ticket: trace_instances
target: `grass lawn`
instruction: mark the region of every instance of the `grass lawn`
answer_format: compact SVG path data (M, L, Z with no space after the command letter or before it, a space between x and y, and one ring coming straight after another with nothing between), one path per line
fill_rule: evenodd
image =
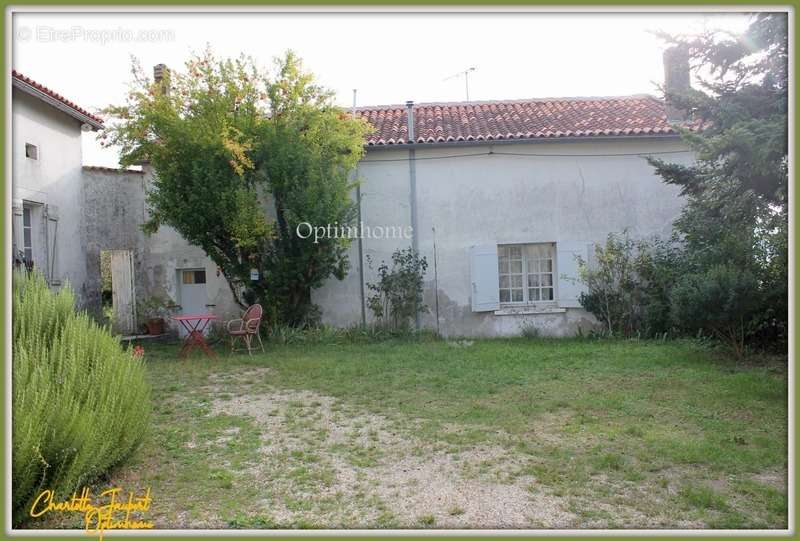
M659 343L610 341L517 339L449 343L441 341L350 344L269 345L266 354L176 360L177 345L145 345L154 405L152 429L141 449L105 483L128 489L152 488L153 508L148 516L161 528L452 528L785 528L787 524L787 378L784 358L740 367L688 342Z

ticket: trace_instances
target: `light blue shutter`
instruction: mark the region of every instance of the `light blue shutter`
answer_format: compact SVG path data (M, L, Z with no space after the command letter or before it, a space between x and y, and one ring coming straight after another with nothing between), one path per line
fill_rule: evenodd
M584 261L588 261L590 243L585 241L566 241L556 243L558 282L558 305L565 308L572 307L580 307L579 298L581 293L586 291L586 287L579 279L578 264L577 257L581 257Z
M499 286L497 245L482 245L470 247L471 286L472 312L493 311L499 309Z

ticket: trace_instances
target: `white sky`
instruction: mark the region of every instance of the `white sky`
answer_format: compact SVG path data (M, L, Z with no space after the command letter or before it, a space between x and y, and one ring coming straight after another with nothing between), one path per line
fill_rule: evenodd
M690 33L707 28L722 28L739 32L747 26L748 17L741 13L644 13L638 14L496 13L450 14L418 13L281 13L197 14L135 13L75 14L41 13L14 13L12 65L17 70L92 111L124 99L130 77L131 56L137 57L149 72L157 62L180 68L193 51L201 51L209 43L217 56L252 55L261 66L271 68L273 58L293 48L322 84L336 91L339 105L352 106L352 89L358 88L358 105L437 101L461 101L465 99L464 78L443 79L474 66L469 82L471 100L516 99L536 97L625 95L641 93L657 94L657 85L663 82L662 52L665 45L650 32ZM84 165L118 166L114 149L101 149L92 134L84 134ZM136 39L140 31L167 31L161 39Z

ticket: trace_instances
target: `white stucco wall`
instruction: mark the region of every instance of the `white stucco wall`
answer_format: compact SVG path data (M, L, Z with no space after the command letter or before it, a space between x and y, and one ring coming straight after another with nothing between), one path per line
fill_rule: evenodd
M32 205L34 262L37 267L45 271L51 281L57 284L68 280L79 293L86 275L83 253L80 243L81 151L80 121L14 88L12 98L12 205L14 209L14 233L15 247L22 247L22 222L21 209L23 204ZM25 158L25 143L30 143L38 146L39 160ZM46 245L52 257L54 245L55 249L52 277L47 268ZM54 220L48 221L49 229L45 234L46 212L53 218L58 217L57 232Z
M436 231L439 309L439 323L442 333L449 336L490 336L519 334L522 324L534 324L544 335L573 335L579 326L586 330L592 324L591 317L582 310L573 308L548 314L508 315L472 312L469 249L472 245L547 242L572 242L603 243L608 233L627 229L634 237L668 234L683 205L677 189L664 183L641 156L617 156L621 154L668 152L660 157L687 164L693 156L677 138L490 145L417 149L416 173L419 250L429 261L425 299L431 311L422 320L424 327L435 328L433 274L433 227ZM362 213L366 225L410 225L408 149L371 150L358 168L362 184ZM325 323L348 326L360 322L360 303L355 242L351 250L351 274L342 282L331 280L312 297L322 308ZM390 259L393 249L410 246L407 241L364 239L364 252L377 262ZM375 281L375 271L365 267L365 282ZM486 153L491 150L499 154L452 158L457 155ZM508 156L501 152L539 156Z

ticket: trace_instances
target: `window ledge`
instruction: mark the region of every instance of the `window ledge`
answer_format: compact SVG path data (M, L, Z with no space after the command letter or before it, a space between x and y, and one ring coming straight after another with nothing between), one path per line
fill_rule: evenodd
M525 315L548 314L557 314L566 313L567 309L556 306L520 306L516 307L506 306L494 311L494 315L504 316L505 315Z

